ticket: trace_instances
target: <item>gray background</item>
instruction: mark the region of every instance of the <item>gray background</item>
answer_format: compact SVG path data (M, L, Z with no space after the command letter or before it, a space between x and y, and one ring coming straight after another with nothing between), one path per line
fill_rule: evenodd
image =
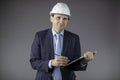
M120 80L120 69L119 71L120 63L119 61L120 51L120 1L118 0L66 0L60 1L65 2L70 6L72 16L67 28L69 30L79 35L81 39L80 42L81 40L82 53L88 50L97 50L98 52L95 58L92 62L89 63L87 70L83 72L81 71L76 72L77 78L77 80ZM36 71L32 69L29 62L31 45L35 34L35 32L51 27L51 23L49 21L49 12L53 6L54 5L61 0L8 0L1 0L0 3L0 80L33 80L35 79Z

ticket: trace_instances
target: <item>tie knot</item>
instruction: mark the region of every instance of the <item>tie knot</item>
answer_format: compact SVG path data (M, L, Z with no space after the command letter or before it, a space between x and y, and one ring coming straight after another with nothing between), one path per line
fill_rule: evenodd
M61 34L56 34L56 39L60 39Z
M61 36L61 34L56 34L57 37Z

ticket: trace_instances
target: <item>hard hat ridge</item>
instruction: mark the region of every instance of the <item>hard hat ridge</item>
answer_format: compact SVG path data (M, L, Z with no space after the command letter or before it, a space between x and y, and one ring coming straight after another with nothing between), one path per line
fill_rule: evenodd
M66 15L71 16L70 11L70 10L67 4L60 2L58 3L54 6L50 12L50 16L52 14L62 14Z

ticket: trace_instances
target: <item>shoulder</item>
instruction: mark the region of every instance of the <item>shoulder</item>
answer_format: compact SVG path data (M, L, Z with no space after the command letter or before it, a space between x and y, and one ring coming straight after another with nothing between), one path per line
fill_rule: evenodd
M40 34L45 34L51 29L47 29L43 30L36 32L37 34L42 35Z
M65 34L70 37L78 37L80 36L72 32L65 30Z
M52 33L51 28L50 29L40 30L42 31L37 31L35 34L35 38L38 39L43 39L44 40L47 36L51 36Z
M41 36L41 37L46 35L51 32L51 29L46 29L44 30L43 30L36 32L36 35Z

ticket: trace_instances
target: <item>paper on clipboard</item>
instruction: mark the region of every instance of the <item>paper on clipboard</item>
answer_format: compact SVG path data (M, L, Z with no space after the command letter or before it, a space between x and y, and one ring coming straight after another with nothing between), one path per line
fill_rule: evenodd
M63 67L66 67L78 61L80 61L84 59L84 56L82 56L72 61L65 66Z

